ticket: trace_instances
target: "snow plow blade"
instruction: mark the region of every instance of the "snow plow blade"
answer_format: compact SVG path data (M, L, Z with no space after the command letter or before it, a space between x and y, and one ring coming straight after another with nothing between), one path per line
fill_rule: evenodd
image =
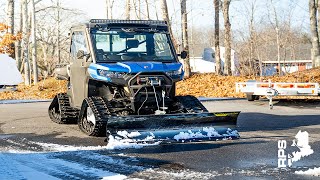
M111 134L119 138L126 138L133 139L137 142L159 141L166 142L202 141L210 140L214 140L226 138L230 138L235 139L240 137L236 129L237 119L240 112L224 112L202 113L155 115L129 116L123 117L125 116L109 117L107 127Z

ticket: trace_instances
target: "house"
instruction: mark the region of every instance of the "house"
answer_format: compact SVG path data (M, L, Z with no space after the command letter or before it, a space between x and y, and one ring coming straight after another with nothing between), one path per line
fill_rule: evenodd
M295 60L287 59L289 60L281 61L280 60L281 72L284 74L291 73L299 71L301 71L312 68L312 60ZM278 73L278 61L263 61L262 64L262 72L264 76L268 76L273 75Z

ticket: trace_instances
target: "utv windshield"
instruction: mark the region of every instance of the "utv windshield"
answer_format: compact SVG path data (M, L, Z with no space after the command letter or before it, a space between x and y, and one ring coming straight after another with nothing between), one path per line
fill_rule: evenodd
M108 62L131 61L151 61L170 62L174 61L174 58L168 37L169 35L165 33L151 32L135 32L113 31L104 32L102 31L96 31L92 32L93 44L95 46L96 56L98 62Z

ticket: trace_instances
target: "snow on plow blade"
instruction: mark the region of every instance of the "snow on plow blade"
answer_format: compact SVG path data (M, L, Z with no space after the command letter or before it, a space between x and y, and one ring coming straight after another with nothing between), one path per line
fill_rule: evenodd
M122 117L120 116L109 118L107 128L113 136L120 138L128 138L133 139L137 142L159 141L166 142L173 142L196 141L214 140L226 138L239 138L239 135L236 129L237 119L240 112L225 112L189 114L181 114L153 115L131 116Z

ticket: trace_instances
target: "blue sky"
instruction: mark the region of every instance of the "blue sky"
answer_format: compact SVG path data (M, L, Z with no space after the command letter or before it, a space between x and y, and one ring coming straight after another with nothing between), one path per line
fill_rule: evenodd
M247 10L252 2L256 1L255 23L257 27L270 23L270 17L272 20L273 5L274 6L279 17L280 21L288 20L290 16L292 26L298 27L307 32L309 32L309 25L308 4L308 0L272 0L273 4L270 5L271 0L232 0L230 10L230 17L233 31L245 31L248 27L248 14ZM189 22L189 26L200 27L213 27L214 22L213 19L214 15L213 8L213 0L188 0ZM105 0L60 0L63 5L70 8L79 9L86 14L88 19L93 18L106 18L105 11L106 7L105 4ZM179 30L180 26L180 6L179 4L180 0L167 0L169 7L169 15L172 16L174 29ZM114 10L113 17L119 19L124 18L124 6L125 0L115 0ZM156 19L156 12L158 12L159 19L161 19L159 0L148 0L150 6L151 18ZM0 0L0 20L4 20L5 16L6 0ZM44 6L51 0L43 0L42 5ZM220 20L222 25L223 22L222 13ZM144 3L144 0L140 1Z
M299 24L308 25L309 21L308 14L308 0L273 0L275 6L279 16L285 16L288 11L293 11L293 15L292 19L295 23ZM201 26L213 25L213 0L188 0L188 7L190 14L189 19L194 25ZM105 18L105 5L104 0L61 0L64 5L79 9L80 9L84 12L91 18ZM254 0L233 0L231 4L230 10L232 23L235 26L241 26L241 22L245 21L246 15L244 12L245 6L249 6L247 5ZM180 7L179 4L180 0L167 0L169 6L170 16L176 19L180 19L179 12ZM268 10L267 3L271 0L257 0L257 10L256 14L258 20L261 16L265 16ZM124 4L125 0L116 0L115 7L114 17L119 18L123 17L124 11ZM153 4L154 0L148 0L151 4L150 8L152 12L158 11L160 18L161 18L160 12L160 8L159 4ZM152 13L152 16L155 20L155 13Z

